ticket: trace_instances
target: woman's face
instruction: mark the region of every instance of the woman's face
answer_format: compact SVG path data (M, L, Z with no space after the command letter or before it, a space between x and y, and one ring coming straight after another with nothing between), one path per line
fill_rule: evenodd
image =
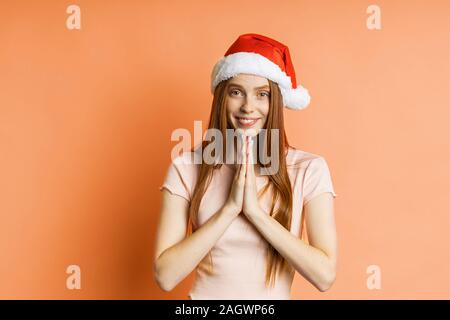
M256 135L264 127L267 117L269 109L270 95L271 94L268 80L266 78L248 74L239 74L230 79L227 93L228 97L226 107L228 120L232 125L234 129L240 129L247 131L252 128Z

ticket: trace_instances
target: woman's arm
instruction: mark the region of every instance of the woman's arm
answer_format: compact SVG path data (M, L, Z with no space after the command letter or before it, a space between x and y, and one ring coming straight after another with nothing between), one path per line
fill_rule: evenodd
M244 162L238 165L235 172L228 197L224 205L206 222L188 237L186 237L189 204L188 200L180 196L171 194L168 190L163 189L161 216L157 232L157 236L154 261L155 279L159 286L166 291L170 291L194 269L211 249L223 234L231 223L242 211L242 207L244 191L246 166L242 164L246 162L245 145L243 142L239 154Z
M334 206L332 194L328 192L319 195L310 200L304 207L304 211L309 244L308 244L292 234L274 219L259 209L253 214L248 214L247 216L264 237L296 270L319 290L323 292L329 289L334 282L336 276L337 254L337 239L334 216Z
M188 212L189 202L185 199L177 195L173 195L165 189L163 189L161 216L158 228L157 235L154 261L155 279L159 286L166 291L170 291L190 273L200 262L211 249L228 227L236 216L236 214L225 206L216 213L206 222L187 238L186 235L186 230L188 218Z

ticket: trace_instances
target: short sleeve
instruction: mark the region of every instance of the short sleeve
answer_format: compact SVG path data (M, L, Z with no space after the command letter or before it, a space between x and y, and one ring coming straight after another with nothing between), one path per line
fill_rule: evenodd
M313 158L308 166L305 171L305 175L303 189L303 204L306 204L316 196L322 193L328 192L332 193L333 197L336 197L337 195L334 190L331 175L326 161L323 157Z
M190 201L189 180L189 166L186 164L184 164L180 157L178 157L172 161L167 170L163 184L159 187L159 191L165 188L172 194L178 195L184 198L188 201Z

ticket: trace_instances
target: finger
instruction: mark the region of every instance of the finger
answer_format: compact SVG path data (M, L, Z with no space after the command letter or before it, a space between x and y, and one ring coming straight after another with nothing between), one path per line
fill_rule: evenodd
M242 163L240 166L239 174L239 178L243 183L245 179L246 170L246 166L247 160L246 151L245 139L243 135L242 137L243 141L241 145L241 155Z
M253 141L250 137L248 144L248 151L247 153L248 161L246 177L247 177L246 180L247 184L251 186L256 184L255 183L254 162L253 155Z
M237 164L234 175L233 180L234 182L238 180L240 175L240 171L241 165L239 164Z
M242 136L240 135L238 135L238 139L236 148L235 163L235 167L234 165L235 170L234 179L235 181L239 179L241 169L242 165L243 153L243 149Z

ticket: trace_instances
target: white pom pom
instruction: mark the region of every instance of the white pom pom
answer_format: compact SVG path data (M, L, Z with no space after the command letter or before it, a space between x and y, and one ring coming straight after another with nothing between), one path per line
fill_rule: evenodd
M311 99L309 93L307 89L300 85L298 85L296 89L287 89L280 87L281 92L283 96L283 102L286 107L290 109L297 110L303 109L307 107L309 104Z

